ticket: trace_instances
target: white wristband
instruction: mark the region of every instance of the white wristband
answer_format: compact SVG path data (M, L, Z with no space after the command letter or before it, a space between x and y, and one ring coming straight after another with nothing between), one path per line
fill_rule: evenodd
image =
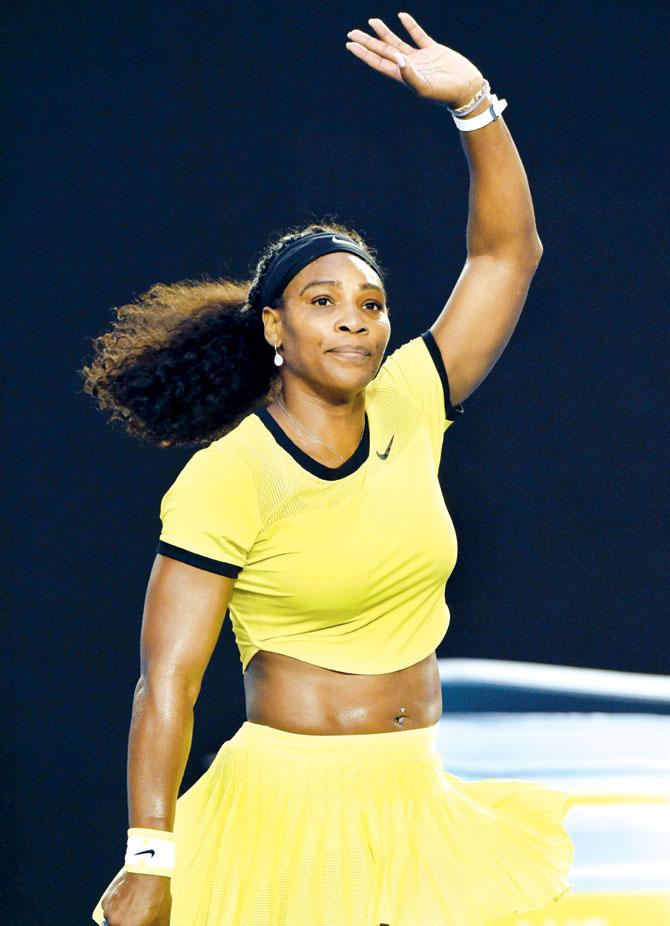
M124 868L128 872L160 875L170 877L174 872L176 860L176 847L174 833L166 831L154 830L146 828L129 828Z
M458 129L464 132L476 130L496 120L506 107L508 102L504 99L500 101L495 94L491 94L492 103L487 110L475 117L465 119L456 117L452 113L452 117Z

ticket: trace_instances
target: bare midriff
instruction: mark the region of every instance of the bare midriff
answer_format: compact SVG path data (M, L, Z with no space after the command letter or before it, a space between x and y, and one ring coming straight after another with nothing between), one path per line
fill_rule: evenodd
M442 697L439 671L435 652L413 665L393 672L374 675L353 674L320 667L285 655L259 650L252 657L243 676L247 721L290 732L321 735L381 733L426 727L435 724L442 714Z

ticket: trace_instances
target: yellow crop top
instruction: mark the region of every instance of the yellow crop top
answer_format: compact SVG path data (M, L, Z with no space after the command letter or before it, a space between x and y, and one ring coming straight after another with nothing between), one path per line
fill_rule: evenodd
M329 669L358 674L383 674L413 665L435 650L447 631L450 618L443 591L457 559L457 540L438 480L443 434L464 409L450 404L447 374L433 334L429 329L389 354L366 389L365 429L357 451L337 468L326 467L302 451L264 408L249 414L233 430L191 456L161 500L162 529L156 552L237 580L228 606L243 672L258 649L284 654Z

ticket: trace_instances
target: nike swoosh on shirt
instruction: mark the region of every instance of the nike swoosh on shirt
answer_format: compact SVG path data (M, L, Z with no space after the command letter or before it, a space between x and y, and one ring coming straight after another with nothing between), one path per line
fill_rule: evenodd
M393 435L385 452L381 453L377 450L377 454L380 459L385 460L388 456L390 452L391 446L393 442L394 438L395 435Z
M142 850L142 851L134 853L135 855L146 854L150 854L151 856L155 855L155 850Z

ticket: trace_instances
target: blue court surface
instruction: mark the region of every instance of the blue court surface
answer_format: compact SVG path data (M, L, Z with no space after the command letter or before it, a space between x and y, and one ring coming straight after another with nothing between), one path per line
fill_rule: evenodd
M518 926L670 926L670 677L492 660L439 659L444 704L437 744L445 769L467 780L495 777L536 780L572 793L575 801L564 821L575 847L575 858L569 877L574 889L558 902L518 919Z

